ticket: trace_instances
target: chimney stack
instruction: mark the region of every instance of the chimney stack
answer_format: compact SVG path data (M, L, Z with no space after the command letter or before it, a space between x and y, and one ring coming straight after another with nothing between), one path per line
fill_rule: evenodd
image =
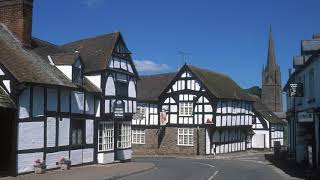
M25 47L31 48L32 34L32 24L33 4L33 0L0 0L0 23L1 23L5 24L8 28L21 42Z

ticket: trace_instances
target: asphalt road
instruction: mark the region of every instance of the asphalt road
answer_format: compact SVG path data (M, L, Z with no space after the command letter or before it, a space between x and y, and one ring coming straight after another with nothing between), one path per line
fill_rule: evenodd
M241 180L284 180L285 178L281 176L261 161L259 157L251 157L251 159L225 160L213 160L191 159L162 158L140 158L135 161L142 162L151 162L155 164L156 168L150 171L143 173L134 175L127 177L121 179L124 180L234 180L232 179Z

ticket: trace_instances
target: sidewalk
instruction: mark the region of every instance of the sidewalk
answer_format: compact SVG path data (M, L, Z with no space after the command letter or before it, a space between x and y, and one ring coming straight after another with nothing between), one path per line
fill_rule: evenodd
M189 156L177 155L133 155L133 159L146 158L167 158L186 159L210 159L229 160L236 159L244 157L252 156L257 155L262 155L274 153L272 151L268 150L246 150L248 151L244 151L229 153L213 155L193 155Z
M102 165L93 165L77 167L72 167L71 170L65 171L57 170L49 171L46 173L38 175L34 174L30 174L13 177L6 177L0 178L0 180L110 180L117 179L135 174L147 171L155 168L155 165L151 163L146 163L129 162L125 163L121 163Z
M293 159L288 159L288 158L280 160L275 159L274 155L272 154L266 154L265 156L266 160L272 164L275 167L279 169L283 172L291 177L293 177L299 179L315 180L319 180L320 178L320 172L314 169L312 170L307 169L307 168L297 164Z

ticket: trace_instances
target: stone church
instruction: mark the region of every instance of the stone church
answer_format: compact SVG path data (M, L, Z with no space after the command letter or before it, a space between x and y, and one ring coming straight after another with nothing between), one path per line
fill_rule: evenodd
M264 104L273 112L281 112L283 111L282 102L282 96L281 91L282 93L281 76L280 67L277 63L276 61L274 44L273 39L272 32L270 29L269 36L268 52L267 59L267 63L266 67L263 67L262 74L262 92L261 97Z

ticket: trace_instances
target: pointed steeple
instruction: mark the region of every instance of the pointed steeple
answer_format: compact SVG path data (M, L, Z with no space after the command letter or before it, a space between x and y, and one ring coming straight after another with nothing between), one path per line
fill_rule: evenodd
M275 51L273 39L271 26L270 25L269 36L268 53L267 62L266 71L273 72L276 70L276 66Z

